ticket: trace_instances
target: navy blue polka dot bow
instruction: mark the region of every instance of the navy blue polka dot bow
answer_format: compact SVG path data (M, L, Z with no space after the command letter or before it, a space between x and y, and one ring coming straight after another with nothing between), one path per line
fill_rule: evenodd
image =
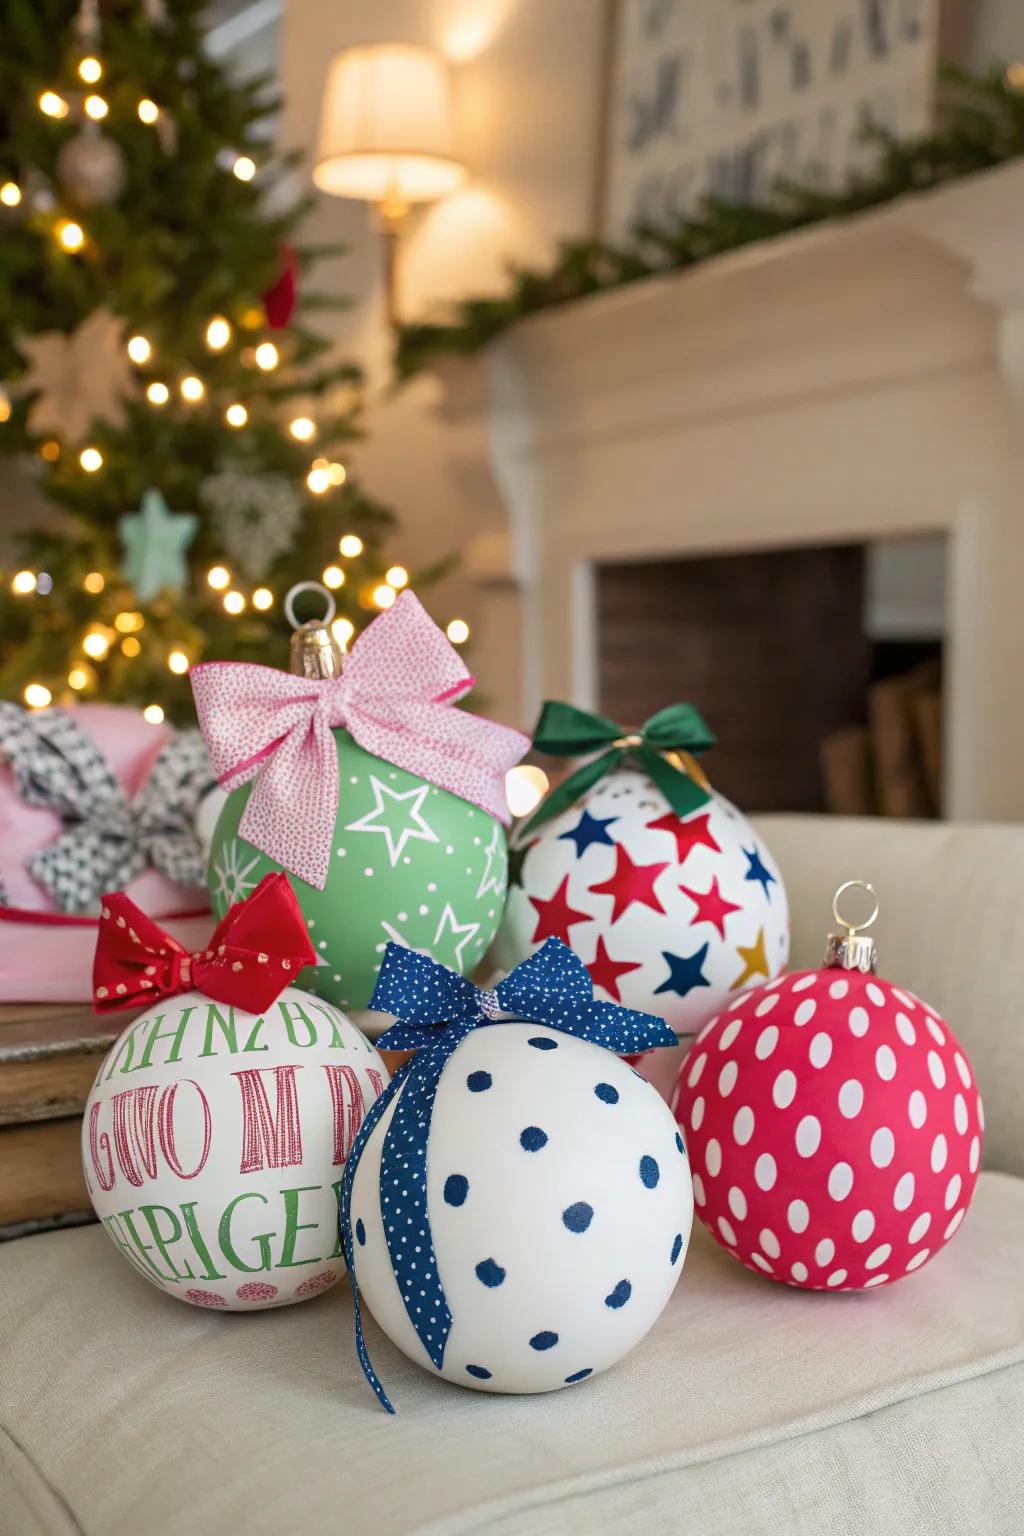
M341 1191L340 1229L353 1290L357 1348L364 1373L384 1408L395 1411L368 1357L361 1324L351 1213L352 1183L365 1143L397 1094L397 1103L383 1143L380 1180L381 1214L393 1270L409 1319L435 1367L441 1368L452 1320L438 1272L428 1217L426 1165L432 1111L441 1075L451 1055L473 1029L511 1020L537 1022L624 1055L676 1044L676 1034L658 1017L594 999L591 978L577 955L554 937L488 992L424 955L389 942L370 1007L394 1015L397 1021L376 1042L381 1048L416 1051L368 1111L346 1165Z

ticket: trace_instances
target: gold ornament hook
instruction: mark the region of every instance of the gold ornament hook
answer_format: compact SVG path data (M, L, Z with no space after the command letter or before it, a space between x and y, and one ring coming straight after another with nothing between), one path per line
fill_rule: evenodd
M860 931L865 930L873 925L879 913L879 901L872 883L859 880L850 880L843 883L836 891L832 903L832 910L836 923L847 929L848 936L852 938ZM839 909L839 902L844 893L853 889L861 889L869 893L875 903L869 916L863 920L853 923L844 917Z
M875 973L877 953L873 939L863 932L875 922L879 912L879 900L874 887L868 882L857 880L843 882L833 896L832 909L835 921L846 930L845 934L829 934L824 963L826 967ZM869 893L875 903L872 910L865 920L854 923L843 917L839 908L840 898L851 889L861 889Z
M324 679L340 676L343 669L343 657L331 627L336 611L336 604L332 593L317 581L299 582L289 590L284 603L285 615L292 627L290 669L292 673L309 678ZM295 615L294 598L306 590L320 593L325 600L326 610L323 618L300 623Z

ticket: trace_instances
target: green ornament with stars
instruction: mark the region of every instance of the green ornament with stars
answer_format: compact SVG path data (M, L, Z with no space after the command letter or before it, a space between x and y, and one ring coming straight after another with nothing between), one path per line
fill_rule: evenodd
M389 940L423 952L465 975L482 960L500 924L506 900L508 865L505 829L483 809L362 749L344 728L333 729L339 769L339 804L328 877L323 891L290 874L319 962L303 971L296 984L345 1009L366 1008ZM208 874L212 905L219 919L233 902L247 896L265 875L282 867L240 836L238 829L252 785L231 791L218 819L212 842Z

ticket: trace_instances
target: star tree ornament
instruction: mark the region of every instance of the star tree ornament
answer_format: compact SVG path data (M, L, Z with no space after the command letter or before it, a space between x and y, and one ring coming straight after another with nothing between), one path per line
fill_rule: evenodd
M215 526L230 560L252 580L260 580L274 560L291 546L301 518L302 501L292 482L283 476L247 474L227 468L204 480L200 488L200 497L213 511Z
M229 794L214 831L208 870L213 909L220 914L271 870L288 870L307 922L317 962L301 979L310 991L345 1008L366 1009L389 941L422 951L464 973L480 962L500 923L507 887L505 772L522 756L529 742L521 734L452 706L474 682L452 646L408 590L361 634L344 662L332 635L333 598L315 583L306 583L324 594L327 616L298 627L293 638L291 675L266 667L221 663L199 665L191 675L199 719L217 776ZM294 625L294 588L284 607Z
M136 393L136 383L126 350L122 322L102 306L94 310L71 334L56 330L21 339L17 346L29 365L18 386L22 391L36 393L27 415L27 427L33 435L53 435L70 444L81 443L94 421L117 427L124 423L124 401Z
M731 996L779 974L789 957L789 918L783 880L767 848L738 810L711 788L692 755L714 745L714 737L692 705L669 705L631 734L612 722L564 703L547 703L534 736L538 750L564 756L598 753L549 793L536 813L512 836L512 887L495 954L499 965L512 966L553 936L572 946L583 960L601 997L661 1015L680 1037L692 1036ZM672 1062L658 1053L657 1070L668 1070Z
M984 1109L966 1053L938 1011L915 994L875 976L875 946L864 932L879 911L872 887L873 911L862 924L847 924L838 910L841 896L863 882L851 881L839 888L832 911L847 932L830 936L823 969L796 973L746 992L706 1025L682 1067L674 1099L675 1114L688 1136L697 1213L714 1238L745 1266L779 1282L807 1289L849 1291L886 1287L924 1267L957 1233L973 1197L981 1159Z
M195 536L198 528L198 518L193 513L172 513L160 491L151 488L143 493L139 512L121 516L118 527L125 553L123 571L141 601L148 601L170 588L183 588L188 582L188 569L185 553Z
M96 123L87 121L78 132L62 145L57 158L57 174L62 188L72 202L86 209L114 201L123 189L125 177L124 155L119 145L102 131Z

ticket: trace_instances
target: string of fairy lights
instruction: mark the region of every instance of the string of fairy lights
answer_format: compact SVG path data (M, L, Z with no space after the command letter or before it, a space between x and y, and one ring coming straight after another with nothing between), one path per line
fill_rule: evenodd
M142 654L143 613L126 609L115 614L112 625L93 621L79 639L80 657L67 672L67 687L81 695L100 681L96 668L116 650L129 661ZM210 403L210 392L199 372L188 372L175 379L161 378L157 350L152 340L140 332L130 336L125 344L128 358L139 372L144 398L155 411L169 406L174 394L186 408ZM206 572L206 584L230 617L240 617L250 606L261 613L272 609L277 599L271 587L261 584L246 593L225 564L215 564ZM74 105L96 126L108 118L110 103L95 89L84 94L46 89L37 98L38 111L57 122L68 117ZM94 241L80 219L55 213L51 228L56 246L70 258L88 253ZM325 496L347 481L345 465L325 457L314 457L304 479L311 496ZM407 568L397 564L388 568L384 580L362 594L364 605L384 612L410 582ZM241 364L267 375L278 368L283 360L278 344L267 338L241 346ZM54 588L48 572L20 568L10 578L9 587L15 597L48 596ZM211 354L223 354L236 340L236 328L225 315L213 315L205 326L204 343ZM140 123L161 132L164 144L174 128L159 105L146 95L135 104ZM95 50L84 52L77 62L77 74L84 87L98 87L105 75L104 64ZM318 436L317 421L304 412L287 421L286 431L297 444L313 444ZM227 151L221 163L241 182L250 182L258 172L251 156ZM250 407L237 397L220 406L226 426L241 432L250 422ZM97 475L104 469L104 454L92 443L77 450L77 463L84 475ZM47 684L33 680L23 690L24 701L32 710L47 708L54 700ZM0 184L0 206L12 211L20 206L26 193L16 180L9 179ZM343 533L338 542L339 559L352 562L362 555L365 544L356 533ZM172 674L185 675L194 660L181 646L171 646L163 660ZM344 586L350 577L343 564L332 562L320 573L323 584L332 591ZM469 626L462 618L452 618L445 629L451 644L462 645L469 639ZM346 650L356 631L351 619L337 618L332 627L341 649ZM263 310L254 306L238 317L242 331L254 331L266 322ZM102 571L91 571L83 578L83 590L98 598L108 584ZM61 443L49 438L39 446L40 457L52 464L62 457ZM161 705L153 703L142 710L146 720L157 725L165 719ZM10 398L0 390L0 425L10 418ZM90 42L98 42L98 25L86 24L85 33ZM95 7L83 4L83 15L94 16Z

